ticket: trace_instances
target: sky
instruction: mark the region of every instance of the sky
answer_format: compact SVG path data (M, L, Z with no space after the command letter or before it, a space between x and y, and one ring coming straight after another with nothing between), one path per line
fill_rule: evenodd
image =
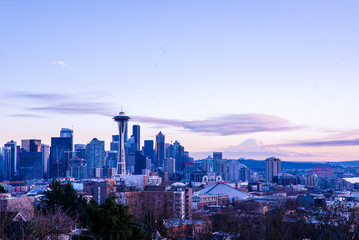
M340 1L323 0L313 1L222 0L174 1L151 0L115 1L0 1L0 146L11 140L36 138L47 144L51 144L51 137L59 136L60 128L73 128L75 143L87 144L95 137L106 142L107 150L112 136L118 132L116 124L111 118L123 109L131 118L129 129L134 124L141 125L141 139L154 139L159 130L165 134L167 143L178 140L195 159L208 156L214 151L221 151L226 158L248 158L263 159L273 156L286 160L305 161L339 161L359 159L359 93L359 2L354 0Z

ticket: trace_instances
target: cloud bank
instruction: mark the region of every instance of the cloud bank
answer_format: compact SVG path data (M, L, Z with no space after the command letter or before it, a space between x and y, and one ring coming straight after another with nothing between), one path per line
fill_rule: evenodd
M296 130L304 128L303 126L295 126L285 119L274 116L262 114L231 114L218 116L202 120L190 120L167 119L142 116L131 116L132 121L153 124L159 126L170 126L182 128L192 132L224 136L233 135L246 134L258 132L279 132ZM19 99L26 104L20 107L26 111L19 114L14 115L20 118L21 114L25 117L31 115L25 115L29 113L33 115L39 114L43 115L50 114L67 114L71 115L92 114L110 116L117 112L114 104L110 102L99 101L93 96L87 98L82 95L75 97L71 95L52 93L15 92L7 95L14 99Z
M187 120L176 120L157 118L138 116L134 116L131 118L135 121L149 123L157 125L164 125L184 128L193 132L215 134L226 136L228 135L247 134L257 132L277 132L297 130L303 128L303 126L294 126L287 120L275 116L260 114L232 114L230 115L225 115L203 120L185 121Z
M35 116L40 113L42 116L46 116L46 114L66 114L73 115L90 114L110 116L117 111L114 111L115 107L113 103L101 101L97 101L94 97L87 97L78 98L67 94L45 93L19 92L14 92L6 95L8 98L20 100L23 104L21 106L23 113L10 115L10 117L28 117Z

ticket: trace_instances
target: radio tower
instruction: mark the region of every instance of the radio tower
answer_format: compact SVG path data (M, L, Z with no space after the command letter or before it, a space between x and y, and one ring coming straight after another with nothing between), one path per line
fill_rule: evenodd
M126 160L125 147L124 145L125 139L124 139L127 126L127 122L129 121L130 117L126 116L124 112L121 111L118 116L113 117L114 120L118 123L119 131L119 143L117 157L117 174L124 175L126 175Z

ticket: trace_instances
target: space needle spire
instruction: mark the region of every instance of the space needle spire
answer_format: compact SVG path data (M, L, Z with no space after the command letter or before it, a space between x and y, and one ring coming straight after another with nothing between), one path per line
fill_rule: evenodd
M122 108L121 107L121 112L116 116L112 118L118 123L119 133L119 143L118 148L116 170L117 174L124 175L126 175L126 163L125 144L124 146L125 138L125 134L127 126L127 122L129 121L130 117L126 116L124 112L122 112Z

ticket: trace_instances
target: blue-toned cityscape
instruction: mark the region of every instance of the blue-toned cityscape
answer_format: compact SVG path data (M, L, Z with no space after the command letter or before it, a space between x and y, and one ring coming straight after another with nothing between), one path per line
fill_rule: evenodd
M180 236L192 239L238 239L265 239L269 226L264 223L279 209L286 209L282 216L282 222L288 224L288 214L293 214L293 206L306 212L330 206L357 206L359 202L359 161L323 163L313 162L287 162L275 157L269 157L264 160L223 158L222 152L216 152L204 159L194 159L178 141L167 143L165 136L161 131L155 136L155 140L146 139L141 142L140 125L132 125L132 131L126 126L130 118L123 111L113 118L119 125L119 134L113 134L109 152L105 150L105 141L94 138L87 144L73 143L73 129L62 128L58 137L51 137L51 145L42 144L40 139L23 139L20 144L12 140L8 142L1 148L0 163L0 177L3 191L0 195L1 210L2 214L17 213L11 221L32 222L39 208L46 209L53 204L51 194L56 194L56 183L64 191L69 188L75 192L75 200L79 197L89 203L93 201L96 206L102 206L112 199L118 204L127 206L129 213L136 217L145 226L149 227L148 214L156 221L163 221L160 225L152 226L140 237L129 235L129 239L176 239ZM60 235L72 240L94 234L83 222L71 219L71 226L57 233L51 231L47 234L50 239L58 239ZM261 220L244 230L240 230L244 216ZM10 224L1 231L5 239L13 239L6 231L18 231L17 227ZM238 219L228 219L227 214L235 214ZM308 232L299 236L313 236L316 232ZM345 207L340 212L354 214ZM300 228L308 228L312 224L307 222ZM286 226L290 231L299 231L292 226ZM68 209L59 201L60 209ZM239 225L234 228L225 225ZM298 222L301 216L295 215ZM30 235L22 233L22 237ZM80 216L84 213L76 212ZM223 234L228 238L221 238ZM356 236L355 232L350 236Z
M155 0L58 1L29 0L25 1L0 1L0 240L282 240L359 240L359 93L359 1L303 0L299 1L277 0L183 0L179 1Z

